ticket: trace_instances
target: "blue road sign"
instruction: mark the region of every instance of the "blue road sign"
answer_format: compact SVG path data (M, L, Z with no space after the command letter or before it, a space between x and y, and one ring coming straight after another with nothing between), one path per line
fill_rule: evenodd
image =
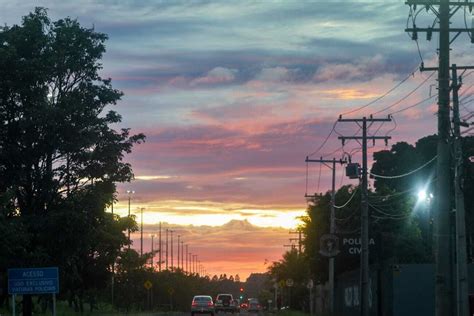
M58 267L49 267L47 268L30 268L12 269L8 269L8 294L34 294L57 293L59 292L59 286Z

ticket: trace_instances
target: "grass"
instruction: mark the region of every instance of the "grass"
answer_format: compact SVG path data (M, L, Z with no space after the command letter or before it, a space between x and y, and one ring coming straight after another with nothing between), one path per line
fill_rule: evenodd
M65 301L58 301L56 308L56 315L59 316L110 316L114 315L115 316L178 316L184 314L181 312L135 312L135 311L127 313L123 312L119 312L112 309L110 305L106 304L99 304L99 310L95 310L92 312L90 312L90 304L84 304L84 312L81 314L80 312L76 312L71 308L67 305L69 304ZM45 313L41 313L41 312L38 306L35 306L33 313L34 316L51 316L51 311L49 308ZM0 316L12 316L12 311L4 308L0 308ZM20 305L17 305L16 316L20 315Z

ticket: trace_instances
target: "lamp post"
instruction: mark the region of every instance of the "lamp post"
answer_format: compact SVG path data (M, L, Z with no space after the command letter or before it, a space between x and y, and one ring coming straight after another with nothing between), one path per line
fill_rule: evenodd
M188 256L189 260L188 258L189 264L189 274L191 275L193 274L192 261L193 256L191 252L189 252Z
M182 236L178 235L177 248L177 267L179 271L180 265L180 237Z
M189 254L188 249L188 244L185 245L186 251L186 262L185 260L186 264L185 269L186 274L189 274L188 261Z
M171 271L175 270L174 269L174 265L173 250L174 247L173 242L173 236L174 230L171 230L170 228L169 232L171 233L171 241L170 239L171 245L171 263L170 268L171 266Z
M162 267L162 224L160 220L159 227L159 264L159 270L161 273Z
M140 255L143 256L143 212L144 208L140 208L141 217L141 221L140 238Z
M151 239L151 266L154 271L154 254L155 256L154 251L154 240L155 234L152 234L150 235Z
M128 216L130 219L131 213L131 196L136 193L135 192L134 190L127 190L126 192L128 195ZM128 245L128 249L130 249L131 240L130 237L130 229L128 229L128 239L129 243Z
M181 241L181 268L183 271L184 273L184 243L185 242Z
M166 232L166 244L165 248L166 254L166 258L165 269L168 270L168 236L169 230L167 227Z

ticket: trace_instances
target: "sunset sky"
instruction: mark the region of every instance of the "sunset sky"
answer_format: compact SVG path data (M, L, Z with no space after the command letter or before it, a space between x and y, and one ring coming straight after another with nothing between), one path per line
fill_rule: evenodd
M118 200L113 210L124 216L127 212L127 189L136 191L131 197L131 209L135 215L143 207L147 250L151 246L148 234L156 232L158 221L181 232L184 240L199 256L209 274L226 273L246 277L251 272L264 272L269 262L280 259L290 236L289 230L298 224L297 217L305 214L305 193L323 192L328 189L330 170L315 164L310 166L307 190L305 156L316 158L331 153L327 158L341 158L343 152L354 151L353 160L360 161L359 144L350 141L343 149L337 135L355 135L359 127L349 123L338 124L325 146L317 152L339 115L368 103L381 96L409 76L406 81L385 97L362 110L345 115L352 118L367 115L386 116L420 102L418 106L394 114L395 122L373 126L369 134L392 135L391 144L398 141L412 142L436 131L436 76L416 71L421 61L416 45L404 31L410 9L401 1L174 1L130 0L22 1L0 0L0 21L12 26L36 6L48 7L52 20L68 16L78 19L81 24L109 35L102 76L112 78L114 87L124 92L124 97L115 108L123 117L122 127L130 127L134 133L143 132L147 137L146 144L138 145L125 159L132 164L136 180L118 187ZM473 50L467 35L461 35L454 44L453 61L463 65ZM436 34L430 43L420 34L419 46L426 66L434 66L436 62ZM430 26L434 16L422 11L417 21L418 26ZM337 186L352 183L337 170ZM474 76L464 79L468 88L474 81ZM385 148L381 141L371 151ZM462 11L458 22L463 24ZM468 12L467 19L470 26L471 16Z

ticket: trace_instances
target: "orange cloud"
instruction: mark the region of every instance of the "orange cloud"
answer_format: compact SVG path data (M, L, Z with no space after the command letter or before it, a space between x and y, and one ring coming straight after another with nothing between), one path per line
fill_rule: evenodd
M241 221L233 220L223 225L214 227L206 226L185 226L162 223L162 249L165 250L165 228L173 229L173 249L174 255L173 260L175 267L177 263L177 239L178 234L184 245L188 245L188 252L198 255L198 259L205 268L210 276L223 274L232 275L238 274L243 281L252 272L265 272L267 268L266 262L278 261L285 250L284 245L289 243L290 234L287 229L275 228L263 228L254 226L247 221ZM154 250L159 249L158 233L159 225L144 225L144 252L151 251L151 234L155 234L154 243ZM132 235L134 249L140 251L140 234L136 233ZM171 264L171 243L169 239L168 263ZM166 253L162 253L162 260L166 258ZM153 262L158 263L158 254Z
M374 98L380 96L377 94L361 90L346 88L341 88L339 89L334 89L321 91L322 94L326 95L325 98L334 99L350 100L359 99L369 99Z

